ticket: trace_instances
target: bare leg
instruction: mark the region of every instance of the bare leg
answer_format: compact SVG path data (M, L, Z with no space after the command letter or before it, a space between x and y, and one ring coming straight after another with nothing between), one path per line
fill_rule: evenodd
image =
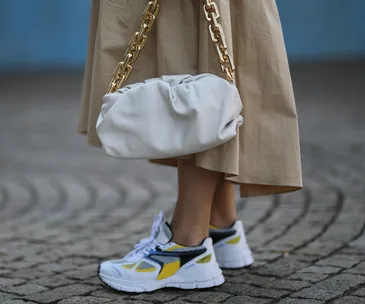
M173 241L186 246L194 246L198 245L208 236L210 220L211 208L214 195L218 184L222 177L221 173L206 170L195 165L195 160L187 159L178 161L178 170L179 188L178 199L172 223L173 235Z
M236 211L235 191L234 184L222 179L217 187L213 201L211 212L211 217L210 224L215 226L219 228L226 228L230 227L237 218Z

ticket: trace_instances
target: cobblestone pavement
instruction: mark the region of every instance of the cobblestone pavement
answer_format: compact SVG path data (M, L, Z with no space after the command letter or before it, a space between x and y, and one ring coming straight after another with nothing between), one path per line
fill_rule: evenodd
M227 283L213 290L195 291L163 290L149 294L133 295L114 292L104 287L96 277L96 267L101 260L119 257L131 249L132 244L148 234L154 214L161 209L170 217L176 196L176 173L174 169L156 166L142 161L121 161L105 158L101 150L88 148L84 138L76 134L76 127L81 78L79 74L35 75L21 79L17 76L0 77L0 304L34 303L88 304L101 303L168 304L201 303L249 304L253 303L308 304L332 303L339 304L365 303L365 162L365 124L363 116L365 112L365 64L293 65L293 74L300 116L305 187L303 191L279 196L238 200L238 215L243 220L257 261L250 269L224 271Z

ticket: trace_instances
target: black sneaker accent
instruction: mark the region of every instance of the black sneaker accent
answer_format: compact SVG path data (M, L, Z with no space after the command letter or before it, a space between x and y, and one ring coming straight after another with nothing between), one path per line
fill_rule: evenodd
M227 230L210 230L209 235L212 239L213 240L213 244L215 244L223 239L224 239L233 235L237 232L235 231L237 230L231 229Z

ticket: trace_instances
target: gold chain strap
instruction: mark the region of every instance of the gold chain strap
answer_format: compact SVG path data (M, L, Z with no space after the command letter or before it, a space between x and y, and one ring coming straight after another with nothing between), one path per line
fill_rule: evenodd
M211 38L216 51L223 75L227 77L228 81L233 82L235 81L235 67L231 55L228 53L226 39L223 29L221 25L218 21L220 14L216 3L212 0L203 0L204 4L203 7L206 18L208 22L208 27Z
M129 43L129 46L126 52L124 61L118 63L114 73L113 78L109 86L107 93L115 93L127 81L133 69L132 65L137 59L147 40L147 33L150 32L160 10L160 0L152 0L147 3L143 16L143 19L140 30L133 35ZM208 29L218 57L218 62L220 63L222 72L230 82L234 82L235 78L234 73L235 69L232 58L228 53L226 41L222 27L218 21L220 15L216 3L212 0L201 0L203 3L204 12L208 23Z
M143 20L139 31L134 33L129 43L129 46L126 52L124 61L118 63L114 73L113 78L109 86L107 93L112 93L118 90L128 79L133 69L132 64L136 61L146 42L147 38L147 33L151 30L154 23L159 12L160 8L159 0L148 1L143 16Z

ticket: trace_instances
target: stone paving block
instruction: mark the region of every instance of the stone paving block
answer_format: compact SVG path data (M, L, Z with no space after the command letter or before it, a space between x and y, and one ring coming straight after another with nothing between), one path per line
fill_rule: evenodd
M356 274L365 275L365 262L363 262L353 268L349 269L343 272L348 273Z
M226 283L221 286L215 289L217 289L217 290L235 295L240 295L256 297L263 297L276 299L280 298L285 295L289 294L291 292L281 290L277 290L266 288L261 288L243 284L236 284Z
M236 269L224 269L223 272L224 277L226 278L239 276L251 272L253 268L252 266L248 268Z
M230 298L224 302L222 303L227 304L265 304L270 302L272 300L267 299L253 298L254 297L244 296L236 296Z
M129 293L125 293L117 291L115 291L110 288L104 288L106 289L102 289L92 292L91 296L96 297L106 298L114 300L121 299L125 299L130 297L131 296Z
M11 272L11 270L4 269L0 269L0 276L1 276L5 274L7 274Z
M37 293L26 296L24 298L32 301L44 303L50 303L54 302L58 300L62 300L73 296L77 296L81 295L86 294L96 289L95 288L95 287L79 284L74 284L76 285L72 285L63 287L59 287L53 290Z
M22 279L31 280L43 277L47 277L53 275L53 273L52 272L47 270L31 269L25 269L21 270L18 270L14 271L10 274L7 276L14 278L18 278Z
M317 262L316 265L323 266L331 266L343 268L350 268L354 266L365 259L364 257L355 255L344 255L336 254L328 258L324 259L323 259Z
M18 270L30 268L39 264L40 264L40 262L28 261L15 261L17 262L12 262L8 264L8 268L15 270Z
M351 243L350 242L350 247L357 248L355 249L361 250L365 250L365 239L364 234L363 236L359 238Z
M59 262L63 264L69 264L76 265L80 266L90 264L96 264L99 262L95 259L88 258L82 257L70 257L60 260Z
M181 299L182 300L187 300L188 302L197 303L219 303L224 301L230 297L231 297L231 295L226 293L210 291L206 291L208 292L196 292L186 297Z
M152 301L162 302L171 301L180 297L184 297L190 295L192 292L188 290L184 290L166 289L162 289L164 290L159 290L155 292L151 293L142 293L137 295L133 295L129 298L135 300L149 301L154 302Z
M93 277L87 279L87 283L90 285L97 285L103 287L107 286L101 281L97 275Z
M0 287L11 286L15 285L19 285L23 283L24 282L25 282L24 280L20 279L14 279L10 278L12 279L6 278L0 278Z
M300 262L290 257L286 258L283 258L269 265L261 267L261 268L254 270L253 271L254 273L265 276L270 276L285 277L290 275L296 272L301 269L305 268L308 264L304 262Z
M299 261L303 262L307 262L311 263L319 258L317 257L319 256L313 255L297 254L290 254L290 256Z
M274 289L280 289L293 291L297 291L306 287L311 286L311 283L305 281L295 280L288 280L282 279L284 280L276 280L272 282L265 284L265 288L266 287Z
M227 279L226 282L231 283L242 283L250 285L263 285L265 284L273 281L277 279L274 277L261 276L253 274L247 273L244 274L239 276L232 277Z
M324 304L325 302L318 301L314 300L303 299L287 298L282 300L281 300L277 303L280 304Z
M85 279L92 278L97 276L97 270L98 266L97 264L94 264L90 265L86 265L79 267L72 271L68 271L61 274L66 277L66 278L84 280Z
M0 303L2 304L25 304L30 302L25 302L21 300L4 300L4 301Z
M365 277L360 276L356 275L346 274L340 274L335 276L318 283L308 288L306 288L292 295L293 297L313 299L320 300L329 300L337 297L343 294L347 289L354 288L359 285L365 283Z
M76 282L72 280L66 278L61 275L52 275L50 276L41 278L34 281L34 282L39 284L43 286L55 288L56 287L74 284Z
M113 301L112 299L98 297L88 296L75 296L58 302L58 304L98 304L105 303L109 302L109 303Z
M323 267L315 266L312 266L308 267L301 270L298 272L304 273L329 274L334 274L339 272L343 269L336 267L325 266Z
M0 302L1 304L3 300L12 299L16 297L16 296L11 294L0 292Z
M338 254L341 254L351 256L358 256L363 258L364 260L365 258L365 250L361 248L347 246L339 251L338 250Z
M129 300L125 300L121 299L123 300L114 300L111 302L106 302L109 304L151 304L152 302L139 301L137 300L133 301Z
M300 280L307 281L313 283L317 283L315 282L321 281L329 277L330 276L325 274L311 273L305 273L300 272L293 274L287 278L290 280Z
M6 288L6 292L7 292L19 295L27 295L32 293L45 291L49 289L45 287L37 284L31 283L27 283L25 284L24 284L16 286L7 286Z
M365 288L361 288L363 289L360 289L352 294L353 295L363 297L365 297Z
M60 273L68 271L77 269L78 267L78 266L73 264L59 263L51 263L49 264L43 264L38 266L37 269L38 269L51 272Z
M335 301L334 304L365 304L365 298L362 298L350 296L345 296L347 297L344 297Z

